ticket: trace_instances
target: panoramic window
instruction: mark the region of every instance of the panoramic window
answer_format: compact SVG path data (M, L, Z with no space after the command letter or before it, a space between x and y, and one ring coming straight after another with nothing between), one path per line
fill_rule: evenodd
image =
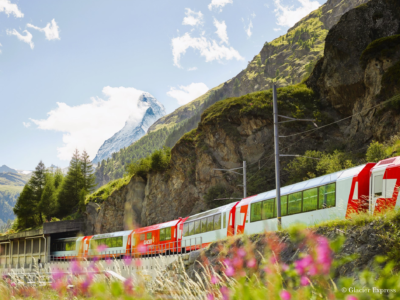
M334 207L336 203L335 204L336 192L335 194L336 189L336 185L337 184L334 183L320 187L319 188L319 208L325 208Z
M315 210L318 208L318 188L312 188L314 189L310 189L303 192L303 212L305 212Z
M150 232L148 233L147 234L146 240L152 239L152 233Z
M288 214L293 214L300 213L302 210L302 192L299 192L291 194L288 197Z
M266 200L262 202L262 214L261 216L263 220L269 219L274 217L275 211L275 198L273 199Z
M207 218L207 231L211 231L214 230L214 225L213 216L211 216Z
M218 214L214 216L214 230L218 230L221 229L221 214Z
M260 221L261 219L261 202L256 202L258 203L253 203L251 206L251 212L250 214L251 222Z
M188 236L189 234L189 223L185 223L183 227L183 236Z
M197 234L201 233L201 225L200 220L198 220L194 222L195 224L195 234Z
M202 220L201 218L201 233L207 232L207 218L203 218Z
M145 239L145 234L140 234L140 241L146 240Z

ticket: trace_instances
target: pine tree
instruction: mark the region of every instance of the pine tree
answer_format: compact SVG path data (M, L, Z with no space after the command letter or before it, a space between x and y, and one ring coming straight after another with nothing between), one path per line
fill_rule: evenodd
M83 179L83 188L84 188L86 192L90 193L95 189L96 185L95 180L96 182L96 179L92 163L87 152L84 150L81 156L81 167Z
M55 180L55 176L51 173L47 173L46 176L46 183L44 187L40 203L39 204L39 211L45 216L46 216L48 220L54 215L56 206L56 195Z
M71 213L78 205L80 192L83 187L83 179L81 167L81 162L80 158L79 151L76 149L72 157L67 175L66 175L59 192L57 201L58 203L58 214L60 217L65 216Z
M46 169L44 163L40 161L32 175L32 176L29 181L30 186L33 192L33 204L31 208L33 212L37 213L39 217L40 223L41 225L43 222L43 218L41 210L40 212L39 204L41 200L43 192L44 187L46 182Z
M23 229L36 226L35 215L32 210L33 205L34 207L33 195L33 191L28 181L28 183L24 187L22 191L17 199L16 203L13 209L14 213L17 217L17 221L16 221L18 229Z

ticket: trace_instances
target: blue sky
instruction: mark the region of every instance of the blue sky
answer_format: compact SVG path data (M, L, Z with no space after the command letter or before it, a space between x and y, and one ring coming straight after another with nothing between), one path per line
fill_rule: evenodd
M308 13L326 1L322 0L154 0L150 1L106 0L65 1L35 0L0 0L0 163L16 169L32 170L41 159L47 165L67 166L72 148L87 149L92 158L103 141L122 128L128 113L135 113L134 99L142 91L149 92L164 105L168 113L239 73L261 49L264 43L284 34L288 28Z

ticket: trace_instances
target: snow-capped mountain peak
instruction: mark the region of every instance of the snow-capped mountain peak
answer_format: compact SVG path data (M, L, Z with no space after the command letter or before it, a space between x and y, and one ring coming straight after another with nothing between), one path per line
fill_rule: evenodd
M140 97L138 103L138 109L141 113L139 114L136 112L129 117L123 128L112 136L112 137L105 141L98 151L96 156L92 162L96 164L109 157L115 152L116 152L123 148L128 146L146 134L147 130L153 123L166 114L164 106L160 103L150 93L143 93Z

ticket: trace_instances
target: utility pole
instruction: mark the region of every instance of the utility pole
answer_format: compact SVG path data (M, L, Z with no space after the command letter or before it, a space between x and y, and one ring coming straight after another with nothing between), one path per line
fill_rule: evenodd
M317 120L311 119L298 119L285 116L278 115L277 91L276 84L273 87L273 109L274 131L274 135L275 165L276 187L277 214L278 229L282 229L281 205L280 181L280 165L279 158L280 156L285 157L291 156L295 157L299 157L302 155L284 155L279 153L279 137L286 137L284 136L279 136L278 125L279 123L283 123L297 121L306 121L313 122L314 126L318 127L314 122ZM278 122L278 117L284 118L289 120L288 121ZM315 157L311 159L316 159Z
M276 187L276 193L277 209L277 213L278 229L280 230L282 225L281 216L281 206L280 183L280 175L279 152L279 144L278 121L278 115L277 94L276 85L274 85L273 88L273 109L274 129L274 133L275 155L275 165Z
M230 169L214 169L214 171L224 171L233 173L244 176L243 177L243 198L246 198L247 196L247 178L246 165L246 161L243 161L243 167L236 168ZM243 174L235 171L233 170L240 170L238 169L243 169ZM214 199L217 200L236 199L238 198L225 198L221 199Z

